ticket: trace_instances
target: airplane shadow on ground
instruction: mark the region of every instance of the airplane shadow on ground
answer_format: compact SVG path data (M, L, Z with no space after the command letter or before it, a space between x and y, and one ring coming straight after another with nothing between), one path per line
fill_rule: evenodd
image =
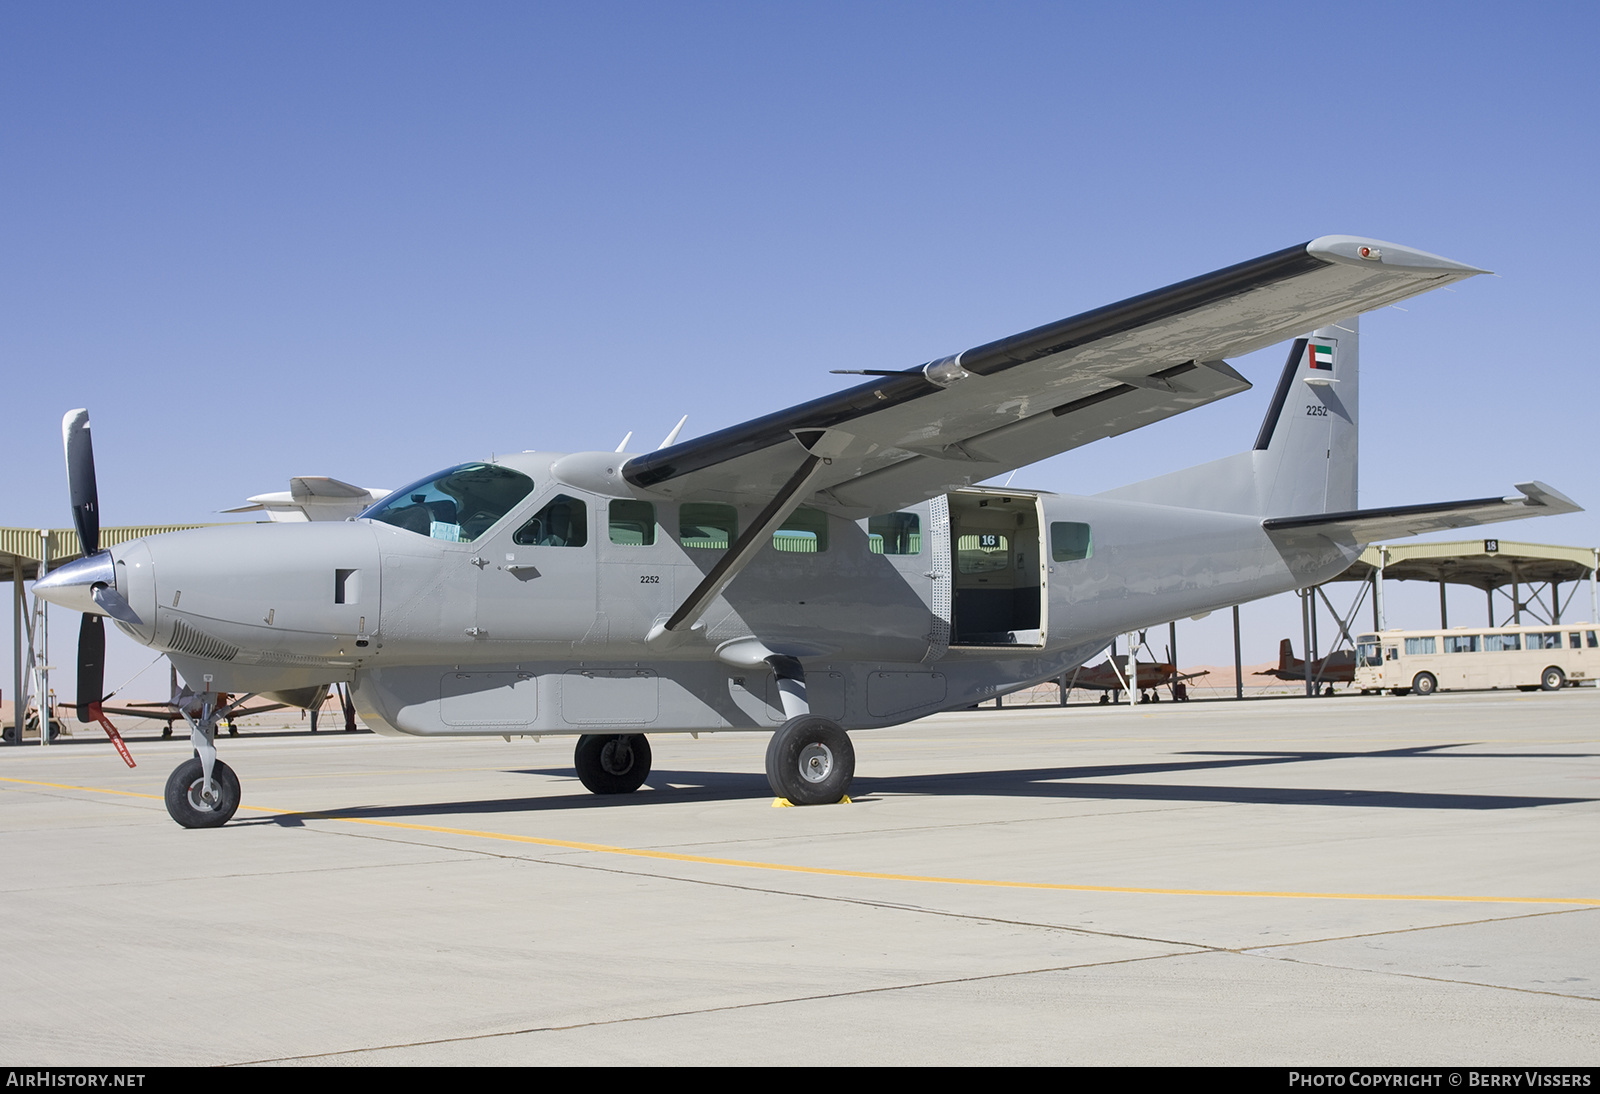
M1451 744L1362 752L1185 752L1177 755L1215 758L1163 762L1000 770L879 777L857 775L850 796L859 801L874 795L945 797L979 796L1122 802L1177 802L1338 806L1401 809L1496 810L1592 802L1591 798L1314 788L1073 781L1363 758L1482 759L1533 758L1590 758L1584 753L1458 753L1441 751L1466 746ZM281 815L244 822L297 826L309 818L390 819L623 808L665 804L768 799L773 795L761 773L666 770L653 771L643 790L633 794L527 797L363 807ZM571 767L516 769L512 773L576 779Z

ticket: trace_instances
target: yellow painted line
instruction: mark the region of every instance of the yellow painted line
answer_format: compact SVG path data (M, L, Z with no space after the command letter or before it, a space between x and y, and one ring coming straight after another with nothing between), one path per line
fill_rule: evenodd
M159 801L164 800L162 796L103 788L88 787L23 779L0 777L0 782L29 786L34 786L65 790L140 798Z
M309 819L342 822L396 830L422 832L653 860L832 877L950 885L1052 891L1144 895L1342 900L1600 906L1600 898L1571 898L1421 894L1353 893L1301 891L1247 890L1115 886L1019 881L894 873L807 866L679 853L496 832L345 816L334 813L275 810L254 806L240 806L251 811ZM153 795L0 777L1 782L160 800Z

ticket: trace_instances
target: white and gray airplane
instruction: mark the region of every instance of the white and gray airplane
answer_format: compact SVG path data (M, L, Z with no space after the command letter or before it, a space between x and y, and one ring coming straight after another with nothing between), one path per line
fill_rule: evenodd
M395 736L576 735L576 771L599 794L633 792L651 769L647 732L768 732L766 769L773 792L799 805L840 801L855 772L850 731L895 725L1059 676L1099 654L1117 634L1321 582L1339 574L1370 541L1580 508L1543 483L1518 484L1516 495L1366 510L1357 507L1358 314L1485 271L1399 245L1347 236L1328 236L902 371L870 371L858 386L646 454L529 452L455 466L392 493L350 521L215 526L155 536L99 551L97 501L86 411L63 422L73 509L88 555L39 581L39 596L85 613L80 639L80 718L98 714L104 615L135 640L166 653L186 682L181 702L197 755L172 772L165 798L173 819L190 828L225 824L239 804L239 781L215 753L215 725L247 696L299 703L343 682L370 727ZM1225 359L1295 338L1257 438L1246 452L1087 498L972 484L1250 388Z

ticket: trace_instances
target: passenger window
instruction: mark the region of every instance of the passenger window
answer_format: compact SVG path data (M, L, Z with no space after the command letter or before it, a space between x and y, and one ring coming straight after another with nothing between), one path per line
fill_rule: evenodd
M1420 637L1418 638L1406 638L1404 642L1407 655L1435 654L1435 639L1431 637Z
M1504 652L1520 650L1522 648L1520 635L1514 634L1484 635L1484 652Z
M1596 648L1597 644L1597 632L1592 630L1586 632L1587 646L1589 648Z
M584 547L587 542L587 506L582 500L562 494L554 498L514 534L513 542L520 545L564 547Z
M736 510L732 506L715 503L685 503L680 506L679 523L680 527L679 538L683 546L704 549L727 549L736 536L737 518Z
M1386 647L1386 659L1390 661L1398 660L1398 647Z
M917 513L898 512L868 518L869 551L874 554L893 555L919 555L921 550L920 519Z
M826 514L814 509L800 507L793 512L773 534L773 547L780 552L799 553L818 553L826 551L828 546L828 519Z
M1052 561L1060 562L1086 559L1092 557L1092 544L1090 524L1076 522L1052 522L1050 526L1051 532Z
M1581 637L1580 633L1572 631L1569 635L1569 648L1574 650L1582 648Z
M655 544L655 511L653 503L633 500L614 500L609 503L608 516L610 542L614 544L633 546L647 546Z

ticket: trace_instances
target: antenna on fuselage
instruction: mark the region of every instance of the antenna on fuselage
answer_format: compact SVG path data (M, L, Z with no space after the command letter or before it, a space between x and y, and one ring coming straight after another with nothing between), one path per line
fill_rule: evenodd
M687 420L688 415L685 414L658 447L658 451L666 448L670 446L676 441Z
M624 437L614 451L618 453L624 452L634 432L630 430Z

